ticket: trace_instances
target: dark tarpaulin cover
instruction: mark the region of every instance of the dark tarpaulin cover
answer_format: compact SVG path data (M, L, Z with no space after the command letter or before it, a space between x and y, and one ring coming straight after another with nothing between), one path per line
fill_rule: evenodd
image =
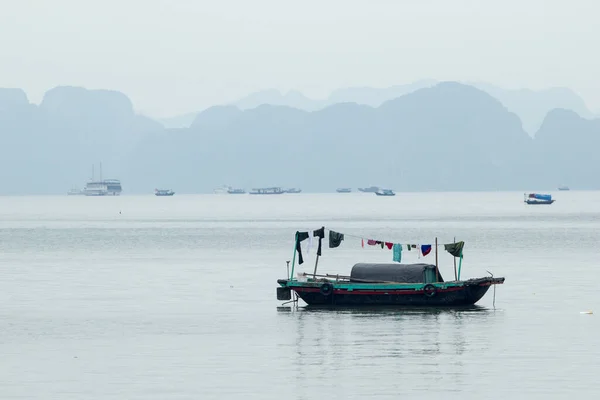
M351 279L375 281L400 282L403 283L424 283L426 269L431 269L435 272L435 265L427 264L423 263L419 264L382 264L358 263L353 266L350 277ZM444 282L440 273L438 281Z

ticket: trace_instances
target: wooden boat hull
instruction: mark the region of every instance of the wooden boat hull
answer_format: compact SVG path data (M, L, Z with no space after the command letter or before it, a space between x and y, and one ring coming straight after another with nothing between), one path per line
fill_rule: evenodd
M535 201L528 200L524 201L529 205L549 205L554 203L555 202L554 198L553 200L546 201L534 200Z
M284 280L278 280L279 285L294 291L303 301L312 306L427 306L467 306L476 304L486 293L491 285L504 283L504 278L485 277L465 281L422 284L364 284L349 282L340 283L336 282L330 282L331 290L323 290L323 286L327 282L303 282Z

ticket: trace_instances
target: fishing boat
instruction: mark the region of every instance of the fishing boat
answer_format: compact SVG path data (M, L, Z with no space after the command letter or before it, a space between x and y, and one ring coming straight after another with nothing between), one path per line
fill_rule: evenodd
M350 188L340 188L336 189L336 192L339 193L351 193L352 191L352 189Z
M365 306L417 306L421 307L464 306L474 305L483 297L491 286L505 283L505 278L490 276L461 280L462 256L464 242L457 242L444 245L444 249L460 260L458 270L454 264L454 280L444 281L438 266L437 238L435 242L435 264L422 263L410 264L390 263L386 264L372 263L358 263L353 266L349 275L329 274L317 274L320 250L317 254L313 272L293 274L297 258L300 238L308 236L306 232L296 232L294 256L290 272L288 260L288 274L286 278L277 280L277 300L296 303L300 299L310 306L346 307ZM325 227L314 232L315 238L319 231L325 232Z
M155 189L155 195L158 196L172 196L176 193L175 192L169 189Z
M524 202L529 205L548 205L553 204L555 200L554 199L553 200L551 195L545 194L529 193L531 194L525 194L525 197Z
M560 191L568 191L571 189L567 186L559 186L558 189Z
M245 189L241 189L229 188L227 191L228 194L246 194L246 193Z
M376 192L374 193L378 196L393 196L397 195L391 190L387 189L383 189Z
M267 195L282 194L286 192L279 187L271 187L269 188L256 188L251 190L253 191L250 191L250 194L255 195Z
M285 193L295 194L299 193L303 190L295 188L291 188L289 189L284 190Z

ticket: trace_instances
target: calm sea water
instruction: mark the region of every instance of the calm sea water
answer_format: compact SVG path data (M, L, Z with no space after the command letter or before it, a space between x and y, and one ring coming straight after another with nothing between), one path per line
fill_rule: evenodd
M600 312L600 192L558 192L553 206L524 206L522 193L483 193L403 194L386 199L367 194L308 194L273 196L125 196L113 198L62 197L1 197L0 203L0 399L250 399L381 398L457 399L556 398L600 395L599 316L580 313L589 310ZM275 297L276 280L286 276L286 261L292 258L294 232L323 226L357 237L419 243L466 241L463 277L506 276L506 283L496 289L494 310L492 289L480 302L478 310L371 310L315 311L282 307ZM348 273L355 262L391 262L391 250L361 249L360 240L348 236L339 249L325 249L318 270L331 273ZM441 273L449 280L453 274L452 258L440 250ZM421 259L404 251L404 262L434 261L433 256ZM314 248L298 271L312 271Z

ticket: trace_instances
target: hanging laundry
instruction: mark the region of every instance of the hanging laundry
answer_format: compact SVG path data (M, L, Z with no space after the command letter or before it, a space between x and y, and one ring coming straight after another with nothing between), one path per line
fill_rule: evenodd
M384 247L384 242L380 241L376 241L376 244L381 246L382 250Z
M389 242L385 242L385 246L389 249L391 250L394 244Z
M296 250L298 254L299 265L300 264L304 262L302 254L302 251L300 243L305 240L309 237L308 232L298 232L297 230L296 235Z
M432 246L430 245L421 245L421 252L423 256L427 256L431 251Z
M339 246L344 239L344 234L336 232L330 230L329 233L329 248L335 248Z
M367 242L368 245L373 246L377 244L377 242L375 240L369 239Z
M397 262L401 262L402 250L402 245L400 244L393 244L393 261Z
M411 245L409 244L407 244L407 250L410 251L411 251Z
M361 238L361 247L364 248L364 239Z
M314 231L313 234L314 237L318 237L319 239L319 241L317 253L318 256L321 256L322 243L322 239L324 239L325 235L325 228L323 227L319 229Z
M447 251L452 255L455 257L462 257L462 252L464 245L464 241L453 243L444 245L446 251Z
M413 244L411 245L412 249L416 249L417 247L417 245Z
M308 232L308 243L306 253L309 254L312 247L313 241L313 232Z

